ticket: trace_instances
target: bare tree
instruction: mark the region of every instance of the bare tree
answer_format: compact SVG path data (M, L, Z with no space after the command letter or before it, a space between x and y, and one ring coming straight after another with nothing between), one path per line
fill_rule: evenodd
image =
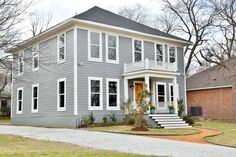
M177 27L171 26L170 27L167 23L165 30L169 30L170 28L174 27L177 32L177 33L181 34L181 36L186 38L188 41L194 43L191 45L186 47L184 54L187 59L186 65L185 68L185 72L187 73L189 69L191 64L194 59L201 64L201 62L198 56L201 46L207 41L213 25L215 15L215 11L211 9L210 10L208 5L209 5L208 1L200 0L177 0L176 3L173 3L169 0L163 0L167 14L172 15L177 18L178 22ZM164 16L164 21L169 21L169 16ZM173 23L169 23L172 24L173 26Z
M20 33L16 26L19 23L24 19L24 15L26 14L26 10L31 6L32 2L28 2L26 3L22 0L1 0L0 3L0 51L2 52L6 49L17 45L20 41ZM12 57L11 55L5 55L4 57L0 56L0 75L4 77L0 81L0 95L10 80L8 79L10 74L11 74L12 67L8 64Z
M172 13L167 11L167 13L164 8L162 13L155 16L154 21L153 20L154 26L155 28L163 31L164 32L171 34L171 33L175 33L178 29L178 25L180 21L179 21L177 16L175 15L177 14L172 14Z
M36 11L34 12L33 12L29 14L30 24L30 32L31 32L33 37L34 37L39 34L40 34L47 29L48 29L49 25L52 20L53 17L51 12L47 12L41 11L43 12Z
M236 0L220 0L222 1L214 0L210 0L212 9L217 13L217 17L216 30L218 30L216 37L214 38L212 42L209 42L208 47L207 47L201 51L201 55L205 60L206 61L212 64L216 64L218 65L225 70L227 76L232 82L234 94L234 116L236 121L236 53L235 49L236 39ZM221 36L220 40L217 39Z
M126 6L119 8L118 14L134 21L144 24L148 22L147 17L148 19L147 9L143 6L139 4L137 4L130 6Z

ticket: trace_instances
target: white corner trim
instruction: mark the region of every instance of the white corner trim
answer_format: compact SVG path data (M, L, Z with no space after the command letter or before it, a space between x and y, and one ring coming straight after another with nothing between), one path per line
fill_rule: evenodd
M120 79L118 79L106 78L106 104L107 110L120 110ZM109 104L109 83L110 81L117 82L117 94L116 92L117 96L117 106L115 107L110 107Z
M119 37L120 36L116 35L109 33L110 34L106 33L105 48L106 46L105 50L106 48L106 63L120 64L119 63ZM108 36L115 36L116 38L116 49L115 47L116 51L116 60L110 60L108 57L109 49L108 42L109 44L108 40Z
M101 62L102 62L103 53L102 52L102 33L98 31L94 30L96 31L92 30L88 30L88 61ZM90 41L91 36L91 32L98 33L99 35L99 58L97 58L91 57L91 39Z
M23 87L19 87L21 88L17 88L17 106L16 110L17 108L16 114L22 114L23 112L23 98L24 96ZM21 111L19 111L19 91L22 90L22 100L21 107Z
M99 77L88 77L88 110L103 110L103 78ZM100 81L100 94L99 92L100 100L100 106L97 107L91 106L91 80L96 80Z
M77 42L78 38L77 37L77 30L78 30L76 26L74 29L74 115L78 115L78 70L77 72L78 67L77 66L78 60L77 55L78 57L77 47L78 49Z
M57 35L57 63L60 64L66 62L66 52L67 48L66 41L67 43L66 36L66 32L64 32L62 33ZM64 33L64 59L60 60L60 55L59 46L59 42L60 38L59 40L60 35L63 35Z
M31 100L32 98L31 103L31 113L37 113L38 112L39 104L39 84L33 84L32 87L32 95ZM33 92L33 88L36 87L37 87L37 109L34 109L34 100L33 97L34 99L33 95L34 93Z
M67 101L66 93L67 89L66 82L66 78L60 78L62 79L58 79L57 82L57 111L66 111L66 99ZM60 107L60 103L59 99L60 101L59 96L59 82L63 82L64 80L64 86L65 84L64 91L64 107Z
M210 87L196 88L187 89L187 91L191 91L202 90L214 89L223 88L228 88L233 86L231 85L226 85L224 86L220 86Z

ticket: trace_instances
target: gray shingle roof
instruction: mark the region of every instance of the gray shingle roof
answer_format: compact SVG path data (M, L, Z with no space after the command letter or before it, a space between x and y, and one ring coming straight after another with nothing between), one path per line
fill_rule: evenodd
M161 31L150 27L131 20L122 16L116 14L96 6L84 12L73 17L73 18L90 21L109 25L123 28L140 32L152 35L169 38L186 42L189 42L186 40L167 33Z
M226 69L219 65L215 65L215 66L209 68L191 76L192 77L187 78L186 81L187 90L195 89L200 88L208 88L224 86L228 86L232 85L229 72ZM236 64L236 58L232 58L226 62L227 66L231 68L234 68Z

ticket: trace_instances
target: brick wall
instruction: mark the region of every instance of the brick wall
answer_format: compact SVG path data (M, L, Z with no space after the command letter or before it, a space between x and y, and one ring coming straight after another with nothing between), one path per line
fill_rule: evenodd
M202 117L209 119L233 119L233 111L234 113L233 104L233 97L232 88L221 88L219 89L211 89L203 90L189 91L187 92L188 112L190 115L190 107L194 107L198 106L202 107L202 111L203 115Z

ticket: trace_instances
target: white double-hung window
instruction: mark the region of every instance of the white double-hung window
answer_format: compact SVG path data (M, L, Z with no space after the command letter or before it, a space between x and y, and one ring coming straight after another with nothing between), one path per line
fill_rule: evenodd
M174 46L169 46L169 63L175 63L176 61L176 47Z
M143 60L143 42L140 40L133 40L133 62L138 62Z
M155 47L155 60L160 62L164 62L164 46L161 44L156 44Z
M17 88L17 114L22 114L23 110L23 88Z
M106 94L107 110L119 110L120 108L120 86L119 79L115 79L107 78L106 81Z
M19 77L21 75L23 75L24 71L24 53L22 50L18 55L18 73Z
M38 112L38 104L39 90L39 85L37 84L33 85L32 86L32 113L34 113Z
M60 63L65 62L66 58L66 33L61 33L63 34L58 35L57 39L58 41L58 47L57 62Z
M106 40L106 62L109 63L114 63L119 64L119 57L118 42L118 37L114 35L109 35L109 34L105 37L107 37Z
M39 45L36 45L32 47L32 71L36 71L39 70Z
M103 108L103 97L102 78L96 77L88 77L88 99L89 105L88 109L91 110L102 110Z
M65 111L66 109L66 78L61 78L63 79L58 79L57 82L57 111Z
M89 31L88 42L89 46L88 44L88 59L89 61L93 61L102 62L102 45L101 47L102 43L102 34L98 32L95 32Z

